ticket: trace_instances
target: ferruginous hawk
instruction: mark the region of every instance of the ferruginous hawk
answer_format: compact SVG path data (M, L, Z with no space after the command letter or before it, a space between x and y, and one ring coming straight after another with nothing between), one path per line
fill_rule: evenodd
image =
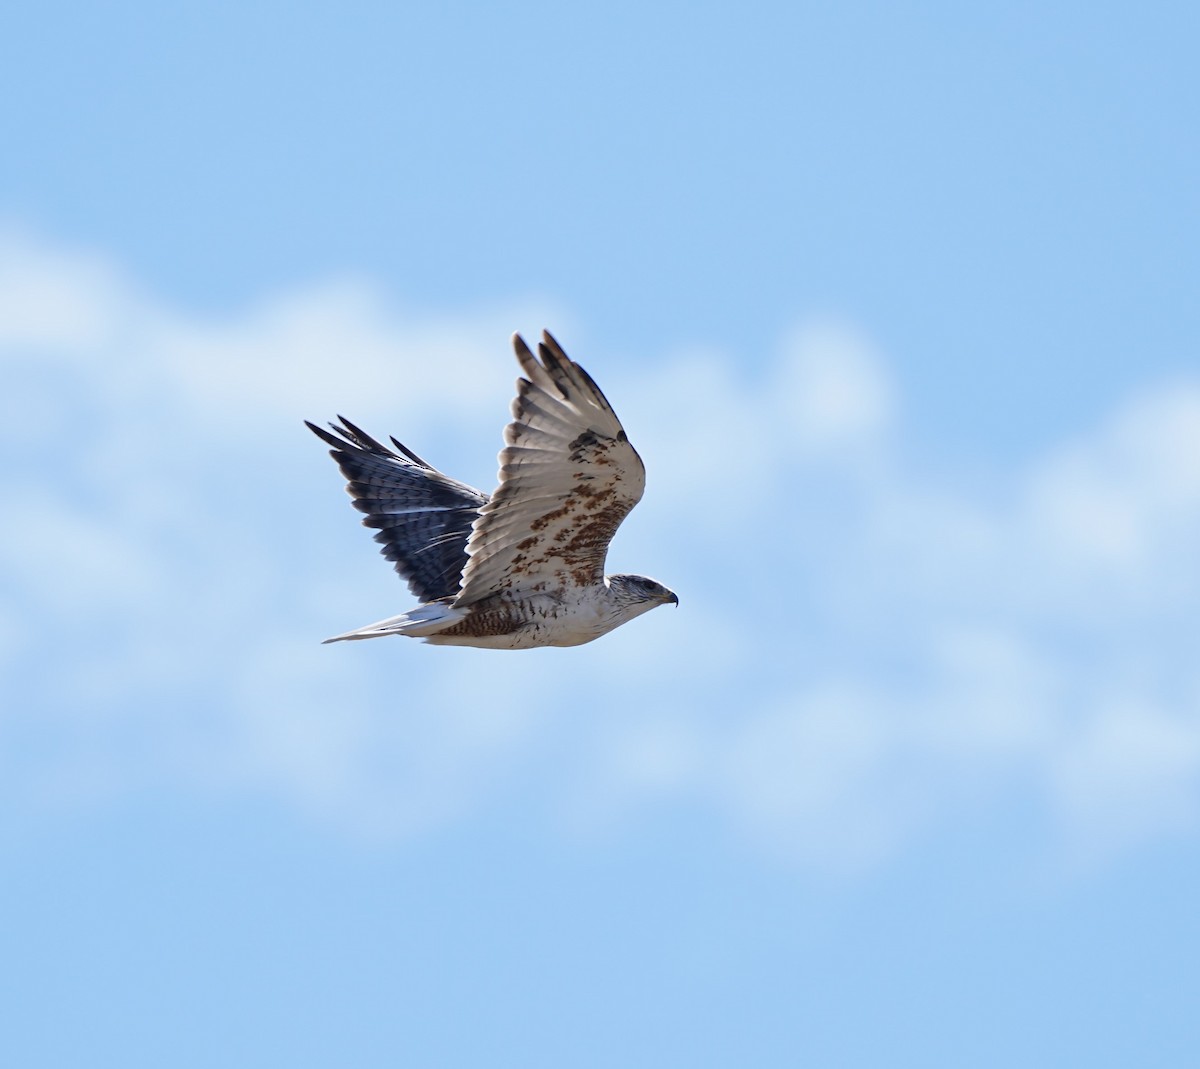
M511 339L522 371L499 458L499 485L491 497L443 474L392 437L393 452L342 417L331 433L308 422L309 428L328 445L345 478L355 507L366 514L363 524L379 530L375 537L421 604L406 613L333 637L326 642L394 635L424 638L429 643L504 649L579 645L593 640L657 606L678 601L678 596L655 580L636 575L604 575L607 547L621 522L643 495L644 467L608 401L587 373L567 356L549 333L544 332L536 358L519 334Z

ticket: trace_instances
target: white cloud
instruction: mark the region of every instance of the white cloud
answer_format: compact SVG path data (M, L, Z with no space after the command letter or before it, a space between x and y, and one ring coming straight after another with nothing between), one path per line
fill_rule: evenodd
M1135 397L1090 439L1066 446L1033 472L1026 501L1027 536L1047 559L1079 582L1103 584L1124 599L1165 601L1191 600L1200 592L1200 567L1187 545L1194 545L1200 514L1200 383L1182 382Z
M13 732L42 732L35 759L0 758L10 791L57 799L155 787L271 793L358 834L395 836L466 816L523 786L590 819L689 802L715 809L750 838L808 865L846 869L875 863L972 798L1038 800L1062 835L1099 850L1193 829L1200 782L1200 677L1192 641L1200 621L1200 384L1181 382L1131 399L1102 426L1030 466L960 486L950 476L903 463L901 406L883 360L851 327L810 323L783 340L777 355L748 369L728 353L684 352L603 368L603 353L588 358L650 467L648 496L619 535L612 566L653 573L680 591L681 609L654 614L590 647L507 656L388 642L322 649L315 640L408 603L337 494L338 478L298 423L340 411L382 433L395 430L453 474L489 485L514 368L504 353L512 326L562 321L534 303L445 317L403 311L361 279L314 286L223 318L195 316L141 293L108 262L10 236L0 242L0 355L11 381L0 439L34 458L7 471L6 498L22 521L0 530L0 559L16 601L3 618L0 672L21 701L4 713Z
M1051 785L1061 806L1061 816L1086 833L1079 844L1083 850L1106 850L1163 829L1192 829L1200 812L1197 781L1200 776L1200 700L1185 709L1168 711L1145 703L1141 696L1124 700L1108 698L1091 715L1082 721L1054 756Z
M81 353L113 338L119 331L123 315L133 299L129 285L112 263L103 256L76 251L66 252L46 246L28 234L11 227L0 229L0 345L9 351L19 345L47 352Z
M880 359L867 339L846 324L811 323L797 329L786 339L774 390L779 424L804 449L841 448L876 439L889 427L895 406L894 391Z
M219 407L237 418L279 414L292 421L298 412L321 413L331 405L352 407L364 418L384 418L422 427L437 424L438 414L460 421L486 411L497 390L506 390L516 371L499 358L514 322L539 321L549 312L535 307L508 307L475 314L468 320L398 314L381 293L365 280L344 279L274 298L238 320L202 323L177 315L165 319L149 339L152 348L200 411Z

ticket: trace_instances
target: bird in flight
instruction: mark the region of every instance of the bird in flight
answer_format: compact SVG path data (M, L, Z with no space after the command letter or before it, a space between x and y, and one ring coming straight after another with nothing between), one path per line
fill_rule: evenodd
M434 644L506 649L579 645L593 640L661 604L678 604L678 596L657 581L640 575L603 574L608 545L620 524L644 494L645 468L610 405L588 374L568 357L549 332L543 332L536 357L519 334L512 336L513 347L522 371L499 458L499 485L491 497L440 472L392 437L393 450L379 443L342 416L330 431L306 421L308 427L330 447L365 526L378 529L375 538L421 604L409 611L331 638L327 642L397 635L420 638Z

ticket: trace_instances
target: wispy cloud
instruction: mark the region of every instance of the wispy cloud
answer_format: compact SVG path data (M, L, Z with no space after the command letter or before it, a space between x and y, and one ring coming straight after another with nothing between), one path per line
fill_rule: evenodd
M618 538L612 566L653 573L681 592L681 610L657 613L587 648L506 656L388 641L322 650L316 639L409 602L338 495L336 472L298 422L342 412L382 433L395 432L452 473L488 487L514 369L504 353L509 330L560 324L563 315L538 302L445 316L401 309L365 280L343 280L272 298L235 316L200 316L159 301L106 260L10 233L0 243L0 353L9 383L0 428L10 517L0 541L9 605L0 617L0 673L17 700L1 715L5 790L67 806L75 796L153 789L271 793L354 833L393 836L460 818L531 786L553 806L593 819L697 802L763 846L816 866L869 866L936 824L942 810L987 800L1039 806L1050 830L1075 848L1103 851L1195 827L1200 786L1200 675L1192 647L1200 622L1200 383L1153 384L1092 431L1023 468L985 474L974 482L907 460L903 398L883 359L853 325L805 324L759 363L718 351L642 354L637 364L578 352L608 392L649 466L649 493Z

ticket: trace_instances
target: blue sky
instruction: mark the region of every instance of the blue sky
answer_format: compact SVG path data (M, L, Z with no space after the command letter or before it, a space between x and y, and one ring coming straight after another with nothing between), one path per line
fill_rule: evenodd
M555 5L317 8L53 4L7 14L0 44L0 350L7 523L0 535L0 929L6 1045L21 1065L1184 1065L1196 1059L1200 774L1200 565L1200 372L1197 17L1188 5ZM586 648L502 654L387 641L321 648L319 638L403 610L410 600L356 522L331 462L299 422L344 413L374 433L393 433L452 474L489 490L515 372L506 337L548 326L601 383L649 466L648 493L615 541L610 568L652 574L680 593L680 610L652 614Z

